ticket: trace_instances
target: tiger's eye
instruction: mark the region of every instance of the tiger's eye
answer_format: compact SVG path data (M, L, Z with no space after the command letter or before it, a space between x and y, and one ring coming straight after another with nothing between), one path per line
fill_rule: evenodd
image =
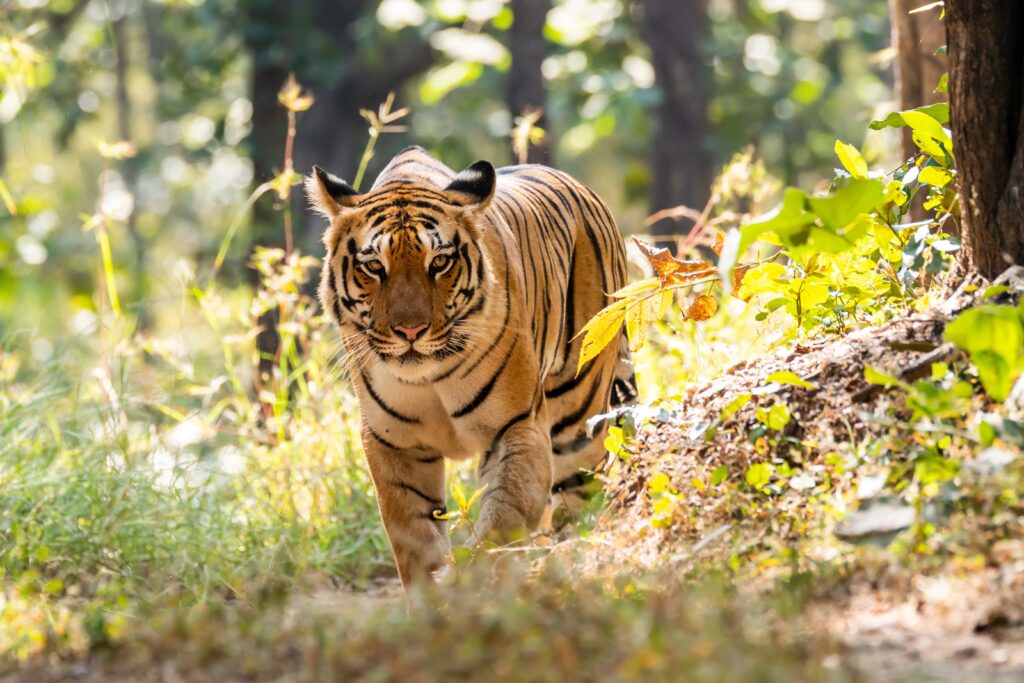
M360 264L363 269L370 273L375 274L379 274L383 272L384 268L383 264L378 260L370 260Z
M439 254L432 259L431 265L434 269L438 270L442 270L449 264L451 260L451 256L446 254Z

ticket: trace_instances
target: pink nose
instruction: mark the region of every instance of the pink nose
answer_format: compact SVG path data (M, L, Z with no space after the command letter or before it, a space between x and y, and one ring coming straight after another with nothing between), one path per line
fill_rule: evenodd
M401 324L396 324L392 327L396 332L400 333L406 337L410 342L414 341L428 328L428 324L423 323L413 326L408 326Z

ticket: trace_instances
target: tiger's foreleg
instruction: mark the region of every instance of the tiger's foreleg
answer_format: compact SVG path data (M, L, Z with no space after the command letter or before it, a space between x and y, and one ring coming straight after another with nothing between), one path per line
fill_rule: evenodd
M530 415L511 425L497 438L493 447L481 460L479 471L482 483L488 487L483 494L481 512L476 532L481 540L504 543L519 539L537 527L549 502L552 475L550 435L537 415Z
M439 454L418 450L402 450L383 443L378 437L364 428L363 437L364 448L377 495L380 512L392 549L403 586L430 578L446 565L450 550L450 542L444 519L438 517L445 513L444 460Z

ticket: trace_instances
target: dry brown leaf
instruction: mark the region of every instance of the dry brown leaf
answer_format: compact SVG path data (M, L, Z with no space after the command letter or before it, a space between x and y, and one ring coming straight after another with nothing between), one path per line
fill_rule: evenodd
M664 286L674 283L679 283L716 273L715 268L709 264L699 260L681 260L672 256L667 248L655 248L634 237L633 241L649 261Z
M749 269L749 266L745 267L738 267L734 269L731 275L731 280L732 292L734 296L738 295L745 275Z
M720 231L716 231L714 245L711 247L715 254L720 256L724 245L724 233Z
M718 304L716 299L712 296L706 294L698 297L692 302L687 311L687 318L696 321L701 321L709 319L717 312Z

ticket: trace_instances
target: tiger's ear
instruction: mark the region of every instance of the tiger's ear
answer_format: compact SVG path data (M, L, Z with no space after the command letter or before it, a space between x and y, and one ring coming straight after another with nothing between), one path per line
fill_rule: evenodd
M452 205L468 209L479 210L485 209L494 195L496 180L496 173L492 164L484 159L474 163L458 174L444 190L448 200Z
M360 194L346 182L334 175L327 172L318 166L314 166L311 174L307 176L304 182L306 194L312 208L329 219L335 218L346 209L356 206L359 202Z

